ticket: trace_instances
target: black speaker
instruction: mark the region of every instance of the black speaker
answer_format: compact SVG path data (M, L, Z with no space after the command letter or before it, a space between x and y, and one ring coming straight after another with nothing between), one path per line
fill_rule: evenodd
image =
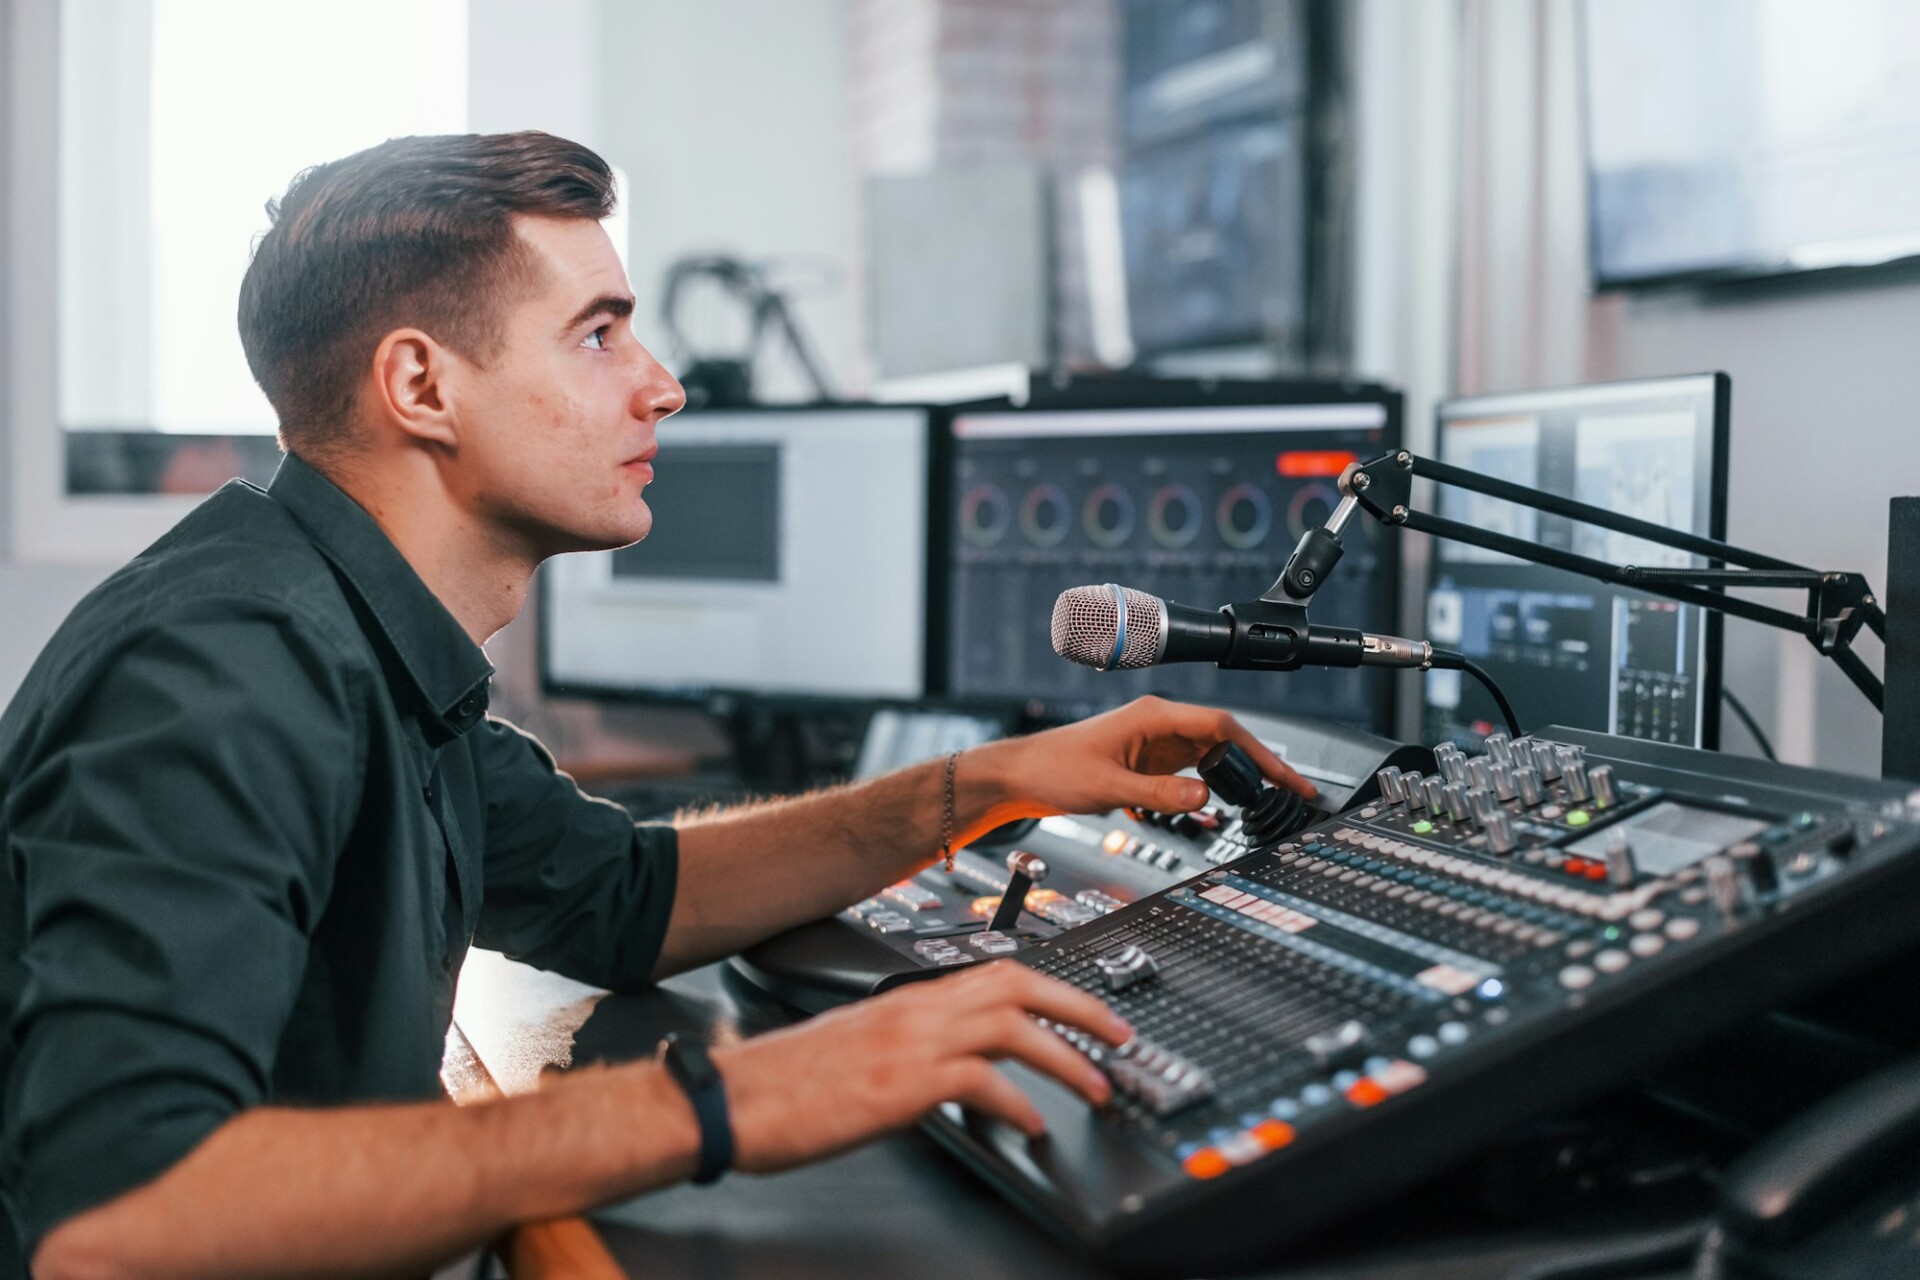
M1920 782L1920 496L1891 499L1887 574L1885 680L1882 776Z

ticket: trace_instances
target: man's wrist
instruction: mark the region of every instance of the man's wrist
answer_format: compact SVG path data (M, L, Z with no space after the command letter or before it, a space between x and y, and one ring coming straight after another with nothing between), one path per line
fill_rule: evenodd
M955 775L956 801L955 847L996 827L1021 818L1035 816L1031 786L1021 786L1015 760L1022 750L1019 740L1004 740L970 748L960 755Z

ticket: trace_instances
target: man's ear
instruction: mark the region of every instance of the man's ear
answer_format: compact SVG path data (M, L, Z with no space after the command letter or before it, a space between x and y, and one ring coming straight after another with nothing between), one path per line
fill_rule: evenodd
M373 363L373 401L383 421L418 443L430 443L452 448L458 445L458 432L453 409L460 362L452 352L420 329L404 328L388 332L375 351Z

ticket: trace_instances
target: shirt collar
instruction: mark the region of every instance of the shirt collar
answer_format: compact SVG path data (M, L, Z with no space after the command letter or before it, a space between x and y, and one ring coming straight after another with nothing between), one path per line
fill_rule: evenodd
M289 512L359 595L425 705L429 726L439 728L449 739L465 733L484 715L488 705L488 682L494 670L483 653L373 519L352 497L294 454L286 453L267 491Z

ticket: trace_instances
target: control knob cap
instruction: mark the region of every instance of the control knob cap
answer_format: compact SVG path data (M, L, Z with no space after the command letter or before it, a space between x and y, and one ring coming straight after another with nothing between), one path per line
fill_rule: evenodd
M1513 761L1512 741L1507 734L1496 732L1489 735L1485 740L1485 753L1492 763L1511 765Z
M1471 815L1467 798L1468 788L1459 782L1447 784L1444 790L1444 797L1447 814L1455 824L1465 823Z
M1504 809L1495 809L1489 816L1484 825L1488 843L1488 849L1494 854L1504 856L1512 851L1515 843L1509 815Z
M1596 765L1588 772L1588 782L1591 788L1594 802L1603 807L1610 807L1617 803L1617 793L1612 765Z
M1563 761L1562 777L1570 798L1578 803L1589 800L1592 795L1586 768L1583 762L1576 760Z
M1438 817L1445 811L1445 784L1440 778L1428 777L1422 782L1422 802L1431 816Z
M1608 882L1613 886L1623 888L1632 886L1637 878L1637 868L1627 832L1623 830L1615 830L1610 836L1605 855Z
M1544 785L1540 774L1536 769L1529 767L1515 771L1514 779L1516 792L1522 804L1529 808L1536 807L1542 803L1544 796Z
M1554 747L1545 743L1535 742L1532 754L1533 764L1544 781L1550 782L1559 779L1561 772L1561 757Z
M1257 765L1245 751L1232 742L1223 742L1211 749L1199 762L1198 773L1216 795L1239 808L1247 808L1258 798L1263 781Z
M1378 771L1376 777L1378 788L1381 798L1390 804L1399 804L1404 802L1406 795L1403 783L1404 773L1397 767L1389 766Z
M1499 809L1492 792L1486 788L1475 787L1466 791L1466 800L1470 816L1476 825L1485 828L1492 814Z
M1491 771L1491 764L1486 758L1475 758L1467 762L1470 785L1474 787L1483 789L1490 788L1492 784Z
M1501 802L1514 800L1517 793L1514 768L1509 764L1495 762L1490 771L1492 789Z

